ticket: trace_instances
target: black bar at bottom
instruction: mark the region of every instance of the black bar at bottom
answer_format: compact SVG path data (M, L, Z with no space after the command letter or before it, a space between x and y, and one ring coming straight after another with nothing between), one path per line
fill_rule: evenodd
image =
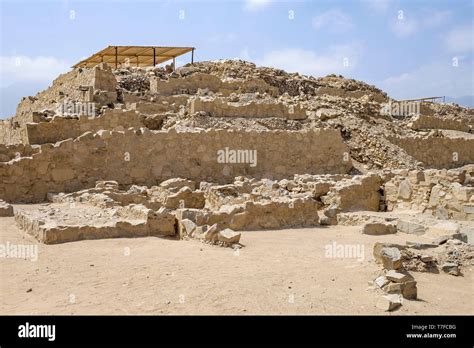
M293 345L323 343L331 345L375 344L381 347L396 344L435 345L464 346L473 344L472 316L338 316L188 316L182 317L174 316L1 316L0 321L1 333L0 342L1 348L13 345L88 344L129 344L133 345L158 343L163 344L194 344L225 343L236 344L251 343L262 344L285 343ZM30 338L19 337L20 328L24 329L27 325L55 325L55 334L54 341L49 341L47 337L39 338Z

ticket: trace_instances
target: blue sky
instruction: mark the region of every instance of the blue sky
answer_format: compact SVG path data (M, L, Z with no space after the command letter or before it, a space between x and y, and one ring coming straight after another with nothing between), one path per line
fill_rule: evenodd
M395 98L410 98L439 95L454 97L474 95L473 42L474 5L472 0L411 0L281 1L262 0L236 1L199 0L193 1L41 1L1 0L0 64L1 118L12 115L12 101L17 95L32 94L45 87L60 73L67 71L71 65L108 45L152 45L193 46L197 48L195 60L210 60L224 58L240 58L253 61L257 64L318 76L334 73L361 80L380 87ZM188 62L190 58L185 55L179 62Z

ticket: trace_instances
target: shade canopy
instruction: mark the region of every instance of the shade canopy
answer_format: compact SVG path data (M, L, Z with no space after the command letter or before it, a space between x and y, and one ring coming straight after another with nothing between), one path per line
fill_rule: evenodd
M82 67L93 67L103 62L113 65L117 67L123 64L142 67L147 66L153 66L175 58L189 52L192 52L192 61L194 54L195 47L174 47L152 46L108 46L108 47L98 52L74 65L73 68Z

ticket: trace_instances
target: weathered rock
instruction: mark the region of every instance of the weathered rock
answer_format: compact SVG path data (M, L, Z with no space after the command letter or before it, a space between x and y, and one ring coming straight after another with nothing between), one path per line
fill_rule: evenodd
M413 280L408 280L402 284L402 295L404 298L412 300L417 299L417 285L416 287L417 282Z
M341 210L335 207L328 207L330 208L326 208L323 212L323 215L320 220L321 225L337 225L338 221L337 220L337 216L340 211Z
M407 247L402 245L393 243L384 243L376 242L374 245L373 251L373 255L377 263L383 263L382 256L382 250L385 248L396 248L399 250L403 250Z
M411 199L410 198L412 194L412 188L409 180L407 179L401 182L399 187L398 196L399 197L405 200Z
M376 304L376 307L385 311L392 311L398 309L402 304L402 296L398 294L388 294L390 295L385 295L380 298L379 299Z
M401 294L402 292L402 284L400 283L388 283L383 289L386 293L391 294Z
M391 270L387 272L386 277L387 279L397 283L403 283L409 280L411 280L412 277L410 275L398 272L394 270Z
M463 242L461 240L455 239L449 239L446 243L446 244L451 245L461 245Z
M160 183L160 187L164 188L164 189L177 191L184 187L188 187L192 190L196 190L196 184L194 181L186 179L180 178L173 178L168 180L167 180Z
M218 241L224 242L228 244L232 244L237 243L240 241L241 233L236 232L231 229L227 228L223 230L218 232L217 237Z
M386 223L368 223L363 226L362 231L363 234L372 235L379 235L392 234L397 232L397 228L394 224Z
M155 211L140 204L132 204L122 207L105 208L74 202L74 207L69 203L58 204L54 203L32 209L21 209L15 212L15 221L18 226L45 244L54 244L89 239L95 239L125 237L164 236L172 236L176 234L175 226L176 220L174 214L164 208Z
M434 262L435 260L433 256L429 255L423 255L420 257L421 261L422 261L426 263L430 262Z
M401 254L399 249L395 248L383 248L381 251L381 257L383 265L384 268L388 270L395 270L400 269L402 265Z
M381 182L379 175L359 175L348 179L337 182L326 195L321 198L325 204L338 209L342 212L363 210L374 211L379 211L380 195L379 191Z
M7 217L14 216L14 214L13 207L9 204L5 202L2 200L0 200L0 217Z
M459 231L459 224L454 222L443 222L439 223L429 227L428 232L433 235L444 235L457 234Z
M198 226L195 228L193 236L196 238L201 238L204 233L209 229L209 227L208 225L204 225L202 226Z
M400 232L410 234L421 235L425 233L427 229L426 227L420 224L409 221L399 220L397 223L397 231Z
M296 199L281 199L279 198L274 200L264 199L260 201L247 201L241 205L239 210L233 211L234 213L230 215L229 227L235 230L264 229L276 229L286 227L293 227L314 226L319 225L319 218L317 211L319 206L318 202L309 197L303 197Z
M200 209L204 208L205 200L204 193L200 191L192 191L190 187L185 186L180 188L178 192L174 194L171 194L167 196L164 202L164 206L171 209L182 208L193 208Z
M205 240L210 242L214 242L218 240L218 225L216 224L214 224L208 228L205 232L201 234L201 238Z
M445 235L437 237L433 242L435 244L440 245L445 243L449 240L455 239L463 242L467 242L467 235L463 233L456 233L449 235Z
M154 211L150 209L147 217L147 221L150 227L153 232L151 233L158 233L163 235L167 235L171 236L176 234L176 229L175 227L176 223L176 219L174 215L168 210L162 207L158 211Z
M390 282L385 276L379 276L374 280L374 284L378 286L380 288L382 288Z
M407 240L406 245L407 247L418 250L422 250L435 248L439 245L435 243L425 243L408 241Z
M322 121L334 118L337 118L341 114L338 110L325 108L321 108L316 111L316 116Z
M474 245L474 227L463 227L460 232L466 235L466 242L472 245Z
M452 275L457 276L459 275L459 267L457 263L449 262L445 262L441 267L444 272Z
M179 221L178 227L178 231L181 239L185 236L189 237L193 237L194 231L196 230L197 226L194 222L188 219L184 219L184 220Z

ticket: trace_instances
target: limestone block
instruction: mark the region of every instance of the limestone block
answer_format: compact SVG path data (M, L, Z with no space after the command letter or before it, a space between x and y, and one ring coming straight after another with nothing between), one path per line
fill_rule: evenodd
M378 235L393 234L397 232L396 226L392 223L368 223L363 226L362 231L363 234L374 235Z
M407 179L405 180L403 180L400 184L398 192L398 197L403 199L406 200L410 199L410 198L412 194L412 188L409 180Z
M388 294L390 295L385 295L380 298L379 299L376 304L376 307L385 311L392 311L398 309L402 304L402 296L398 294Z
M2 200L0 200L0 217L9 217L14 216L14 212L13 207L9 204Z
M218 241L224 242L228 244L232 244L237 243L240 241L241 233L236 232L231 229L227 228L225 230L219 231L217 237Z
M400 269L402 265L401 254L399 249L395 248L386 247L381 250L380 254L383 265L384 268L388 270L395 270ZM391 280L393 279L391 279L387 277L387 279Z
M397 231L403 233L419 235L421 235L425 233L427 229L426 227L420 224L413 222L405 220L398 220L397 225Z

